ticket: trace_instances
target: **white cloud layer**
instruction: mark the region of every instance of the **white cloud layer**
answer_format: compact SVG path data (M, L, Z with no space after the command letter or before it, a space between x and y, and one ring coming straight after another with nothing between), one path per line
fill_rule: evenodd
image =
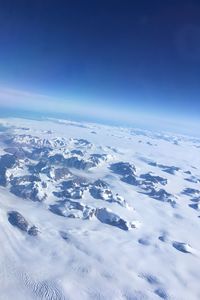
M92 119L117 122L127 124L141 125L144 126L146 125L152 128L180 131L182 133L192 134L200 136L200 126L199 122L187 120L182 120L174 118L168 118L145 112L141 112L130 109L116 108L110 105L103 105L85 101L76 101L68 99L58 99L44 95L14 89L4 88L0 88L0 107L16 109L21 109L35 112L56 113L63 113L85 117L92 117Z

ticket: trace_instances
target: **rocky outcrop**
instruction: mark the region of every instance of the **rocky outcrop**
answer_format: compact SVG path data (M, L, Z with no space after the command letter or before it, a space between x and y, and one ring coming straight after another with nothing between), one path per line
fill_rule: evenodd
M117 162L119 163L114 163L110 165L110 169L115 173L119 175L124 176L135 175L136 171L136 169L134 165L127 162Z
M7 178L6 173L7 169L13 168L17 163L17 158L13 155L9 154L5 154L0 157L0 185L5 186L6 186L8 181Z
M8 212L8 220L11 225L15 227L16 227L22 231L26 232L30 235L33 236L37 236L39 232L38 228L35 226L30 226L28 222L22 214L16 211L12 211Z
M11 186L10 191L17 196L25 199L29 199L33 201L38 201L40 202L46 199L47 196L46 191L47 186L46 182L40 181L42 180L38 177L34 175L29 175L27 176L20 177L14 178L11 182Z
M157 184L166 185L167 183L167 179L160 176L155 175L151 173L145 173L147 174L142 174L141 173L140 178L145 181L145 183Z

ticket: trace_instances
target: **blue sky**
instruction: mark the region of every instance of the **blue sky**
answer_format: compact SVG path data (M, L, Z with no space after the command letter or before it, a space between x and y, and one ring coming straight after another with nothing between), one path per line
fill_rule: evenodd
M115 0L87 1L32 1L12 1L8 0L1 3L0 18L0 107L3 108L51 113L64 113L72 115L81 115L92 120L104 120L122 123L150 123L159 128L162 119L162 126L168 128L188 128L196 134L199 130L200 110L200 21L199 17L200 9L200 1L143 1L121 1Z

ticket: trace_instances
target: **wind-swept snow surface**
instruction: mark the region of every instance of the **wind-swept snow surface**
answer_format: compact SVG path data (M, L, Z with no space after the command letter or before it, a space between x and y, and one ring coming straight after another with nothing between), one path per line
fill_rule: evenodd
M60 120L46 120L40 121L16 119L1 119L0 124L4 129L0 135L0 300L28 300L41 299L51 300L104 299L129 300L153 299L200 300L200 140L190 137L156 133L136 129L112 127L95 124L84 124Z

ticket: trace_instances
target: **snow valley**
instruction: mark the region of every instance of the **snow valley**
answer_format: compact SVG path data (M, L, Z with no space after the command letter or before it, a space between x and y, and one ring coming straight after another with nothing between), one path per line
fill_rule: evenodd
M123 128L51 119L42 120L8 119L0 119L0 231L0 284L1 288L0 299L5 300L14 298L19 300L40 299L54 300L67 299L114 299L118 300L143 299L158 299L195 300L200 299L200 243L199 239L200 223L200 139L172 134L156 133L139 129Z

